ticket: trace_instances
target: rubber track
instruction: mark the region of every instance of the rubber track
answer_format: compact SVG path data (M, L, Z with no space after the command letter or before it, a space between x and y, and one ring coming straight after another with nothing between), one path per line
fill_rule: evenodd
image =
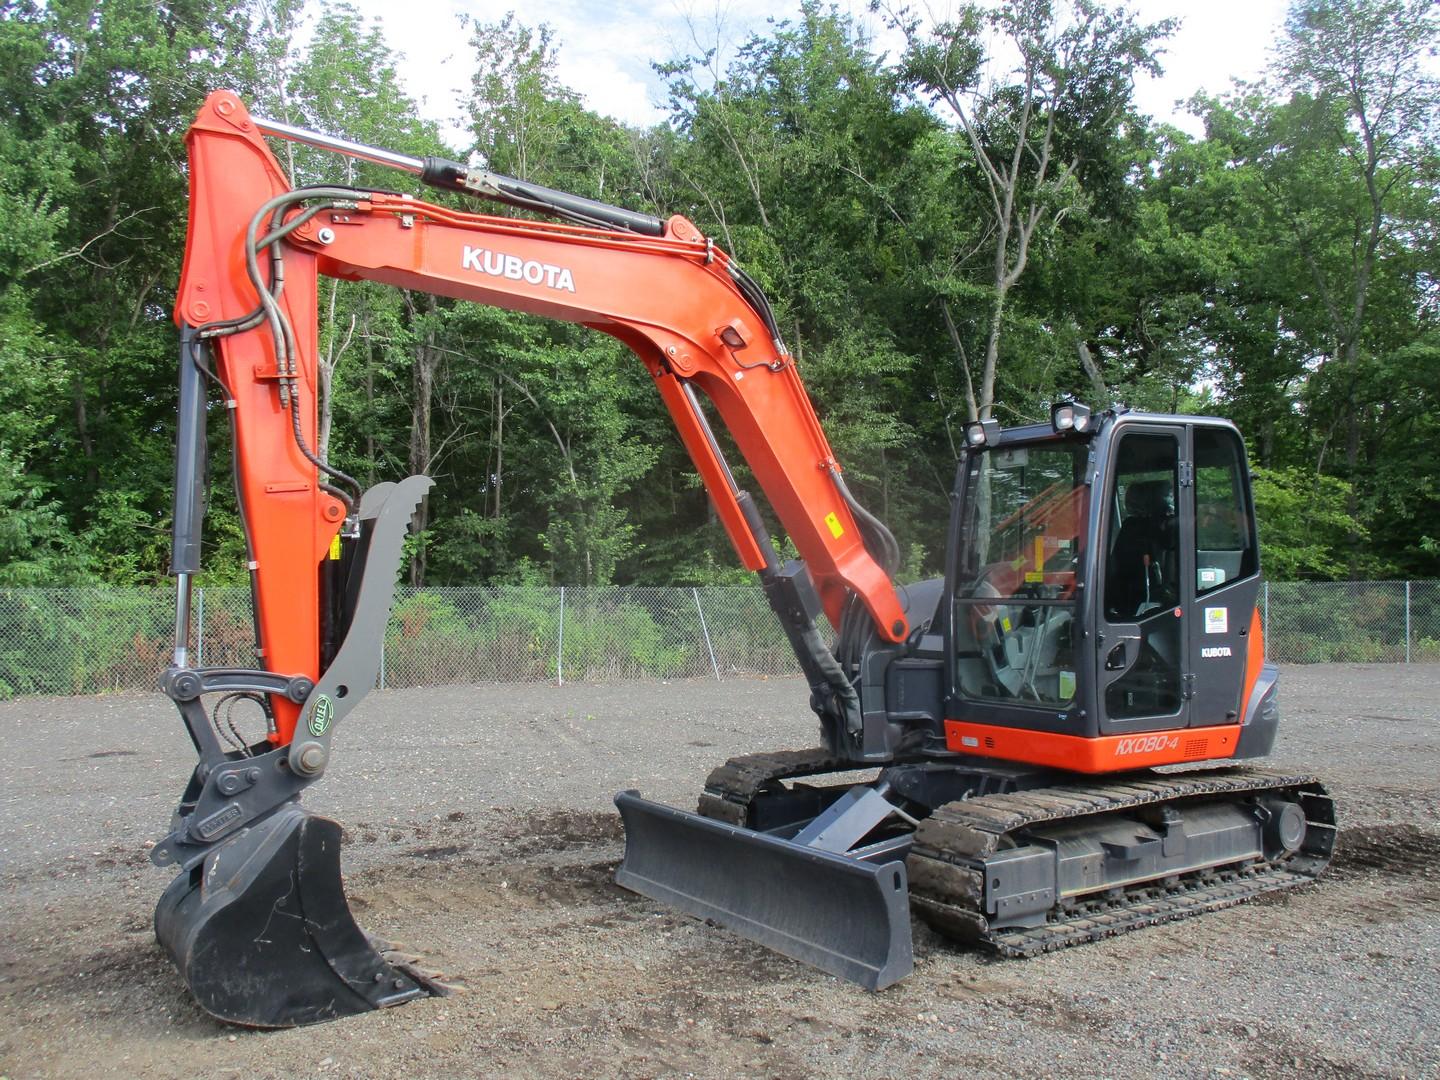
M747 825L750 802L771 781L822 773L853 770L858 767L824 749L818 749L768 752L734 757L713 771L707 779L696 811L703 816L741 826Z
M969 799L944 805L919 824L907 863L910 880L910 904L916 915L948 937L991 948L1005 957L1027 957L1238 904L1262 894L1309 883L1329 864L1335 829L1334 805L1317 778L1251 768L1230 768L1174 774L1140 773L1100 782L1068 784ZM999 850L1007 833L1065 820L1114 813L1168 801L1287 789L1298 792L1317 851L1302 851L1280 863L1197 871L1178 878L1132 886L1117 899L1111 893L1061 913L1043 926L992 929L984 915L984 858ZM708 776L698 810L703 816L746 826L751 800L772 781L855 769L855 765L822 749L778 751L732 758Z
M1328 865L1334 838L1334 805L1317 778L1257 769L1233 768L1221 770L1163 775L1149 772L1100 783L1079 783L976 798L944 805L920 823L908 861L912 909L944 935L991 947L1004 956L1025 957L1237 904L1263 893L1308 883ZM1306 848L1280 861L1200 871L1132 886L1117 896L1107 891L1070 909L1054 909L1050 923L1034 928L991 928L984 915L984 860L1020 832L1033 827L1179 800L1286 790L1299 795L1308 823Z

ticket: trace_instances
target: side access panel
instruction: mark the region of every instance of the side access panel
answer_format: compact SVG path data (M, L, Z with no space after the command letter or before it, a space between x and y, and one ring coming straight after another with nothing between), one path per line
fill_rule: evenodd
M913 969L909 898L904 862L871 863L810 848L783 839L645 800L628 790L615 796L625 827L626 851L615 880L623 887L691 915L714 922L770 949L875 991L906 977Z

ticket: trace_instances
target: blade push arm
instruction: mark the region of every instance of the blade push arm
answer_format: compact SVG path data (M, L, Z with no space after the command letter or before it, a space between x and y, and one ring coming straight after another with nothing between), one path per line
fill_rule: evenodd
M350 509L340 492L326 485L305 447L314 445L317 275L371 280L585 325L616 337L632 349L649 371L743 564L758 572L775 560L719 451L697 399L703 394L727 427L808 568L824 611L837 628L848 596L860 597L883 639L902 641L909 627L893 586L866 546L831 450L791 358L768 332L764 314L748 299L727 258L682 217L669 218L661 234L486 216L441 207L403 195L329 189L293 191L257 125L234 95L222 91L210 96L188 135L191 166L191 227L175 318L190 328L245 319L260 302L246 265L258 209L270 202L287 230L275 271L284 278L276 303L294 339L280 342L264 322L214 339L219 353L217 372L234 404L239 485L251 526L259 632L270 671L318 673L319 567ZM277 741L288 742L295 726L295 710L277 701ZM306 408L290 410L285 395L298 394Z

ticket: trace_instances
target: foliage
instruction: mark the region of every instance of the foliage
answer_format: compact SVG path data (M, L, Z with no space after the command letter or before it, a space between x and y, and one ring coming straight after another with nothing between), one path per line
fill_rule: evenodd
M1347 537L1362 526L1345 510L1351 492L1348 484L1333 477L1318 476L1296 469L1273 470L1257 467L1252 469L1253 495L1256 513L1261 525L1262 566L1268 576L1283 581L1332 578L1344 574Z
M1110 8L1084 0L1058 5L1050 0L1022 0L994 8L965 3L949 19L926 25L908 8L892 13L890 21L906 38L901 68L907 86L950 111L958 123L972 166L961 171L962 197L987 228L981 239L961 234L955 238L974 254L973 278L983 286L982 303L967 317L977 328L967 354L963 333L953 332L953 342L963 370L970 418L990 418L994 410L1002 336L1018 322L1006 303L1030 266L1032 250L1062 239L1068 219L1082 223L1103 196L1108 162L1115 160L1127 125L1134 122L1131 94L1136 72L1158 73L1157 46L1173 30L1173 21L1143 26L1124 8ZM1079 357L1099 390L1104 381L1080 352ZM992 74L1012 51L1017 59L1012 69ZM948 258L963 263L966 255L953 251Z
M156 590L132 589L97 589L8 588L0 590L0 699L25 694L81 693L153 685L154 673L162 666L171 644L173 601Z
M387 685L422 685L475 679L546 680L558 677L594 679L670 677L685 669L692 659L686 650L694 635L695 612L688 592L675 591L661 612L613 590L570 589L564 602L555 588L534 585L416 592L397 603L386 638Z
M188 0L184 4L22 0L0 6L0 585L155 583L166 572L175 358L171 311L186 227L183 132L207 91L229 86L269 115L417 155L467 156L493 170L653 213L687 215L762 283L851 487L900 537L909 576L939 571L961 423L989 408L1006 424L1043 419L1055 399L1232 417L1250 441L1267 572L1273 577L1440 576L1440 254L1435 5L1425 0L1296 0L1267 80L1190 103L1205 132L1194 138L1140 114L1131 94L1135 73L1155 69L1169 24L1147 25L1121 3L1074 0L959 6L940 24L882 4L907 47L886 56L855 19L815 0L749 38L724 62L709 48L659 64L673 107L668 123L636 131L597 114L558 77L556 35L515 15L457 26L476 58L469 93L452 120L466 145L445 148L440 128L421 120L382 30L345 3L322 0ZM504 649L538 669L555 660L538 585L632 583L730 584L745 579L643 368L622 344L596 330L369 283L321 283L322 452L368 483L422 471L437 478L407 549L411 584L511 583L518 591L486 599L491 622L437 594L407 600L393 644L398 658ZM576 630L565 660L581 666L619 642L653 675L674 667L662 619L620 608ZM228 437L218 406L210 430L214 467L206 542L210 582L244 582L243 546L227 476ZM291 177L388 188L408 181L382 167L277 143ZM756 486L722 430L741 485ZM525 631L497 639L496 620Z

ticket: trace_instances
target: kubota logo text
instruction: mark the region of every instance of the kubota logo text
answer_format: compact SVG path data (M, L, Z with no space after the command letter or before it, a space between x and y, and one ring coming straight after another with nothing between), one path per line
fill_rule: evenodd
M1179 736L1149 735L1128 737L1120 740L1116 746L1115 755L1142 754L1162 750L1172 750L1178 747Z
M516 256L492 250L467 245L462 248L462 268L533 285L544 285L555 290L576 292L573 277L570 269L532 260L523 260Z

